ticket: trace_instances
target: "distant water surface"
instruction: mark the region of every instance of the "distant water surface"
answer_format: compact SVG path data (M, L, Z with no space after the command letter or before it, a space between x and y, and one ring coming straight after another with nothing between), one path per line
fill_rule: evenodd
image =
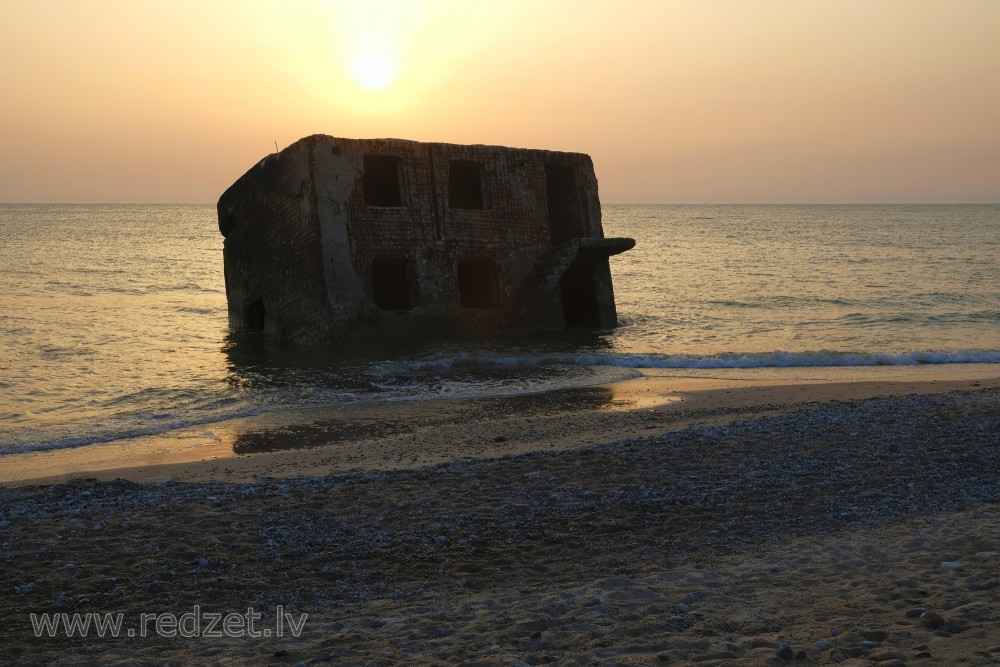
M700 368L1000 362L1000 206L604 206L605 234L635 237L637 248L611 260L621 326L610 332L575 332L498 341L429 340L305 350L255 336L232 336L228 330L221 250L214 206L3 205L0 216L0 454L90 444L271 411L363 401L523 393L548 388L590 384L627 376L636 367Z

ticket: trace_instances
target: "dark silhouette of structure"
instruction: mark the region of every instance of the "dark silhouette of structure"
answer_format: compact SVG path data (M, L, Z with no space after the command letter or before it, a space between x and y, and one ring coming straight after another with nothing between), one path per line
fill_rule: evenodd
M262 330L297 340L318 339L349 322L370 322L386 328L427 324L456 330L523 331L578 327L609 328L617 322L608 257L634 247L633 239L603 237L596 176L589 155L491 146L426 143L393 139L359 140L313 135L263 159L226 190L218 202L219 228L224 237L224 262L230 325L234 328Z

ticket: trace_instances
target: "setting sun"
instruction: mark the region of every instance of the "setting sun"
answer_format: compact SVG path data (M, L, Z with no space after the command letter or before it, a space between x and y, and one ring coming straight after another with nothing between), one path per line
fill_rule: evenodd
M356 57L352 64L351 73L354 79L365 89L375 92L385 89L396 79L398 68L387 56L381 53L367 52Z

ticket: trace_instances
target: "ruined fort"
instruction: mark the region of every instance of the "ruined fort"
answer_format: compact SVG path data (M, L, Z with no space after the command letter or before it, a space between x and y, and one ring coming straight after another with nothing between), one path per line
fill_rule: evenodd
M430 325L456 331L518 332L582 327L609 328L617 321L608 257L634 247L633 239L603 237L597 182L591 158L585 154L492 146L427 143L393 139L362 140L313 135L263 159L226 190L218 202L219 227L224 238L224 260L229 319L232 328L258 330L297 340L316 340L352 322L403 331Z

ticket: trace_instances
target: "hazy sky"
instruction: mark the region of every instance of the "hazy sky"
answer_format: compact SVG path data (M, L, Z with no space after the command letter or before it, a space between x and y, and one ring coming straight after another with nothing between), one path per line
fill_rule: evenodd
M310 134L496 144L587 152L593 156L604 202L1000 202L1000 0L571 0L436 1L306 0L0 0L0 122L0 202L214 202L226 187L263 156Z

